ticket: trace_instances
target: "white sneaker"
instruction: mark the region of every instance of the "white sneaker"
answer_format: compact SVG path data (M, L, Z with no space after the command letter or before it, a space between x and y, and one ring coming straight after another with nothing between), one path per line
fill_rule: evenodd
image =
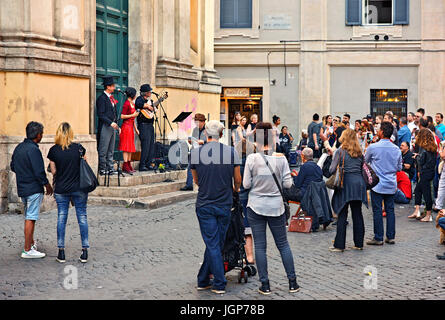
M21 258L28 259L38 259L43 258L47 255L44 253L42 253L36 250L32 249L31 250L27 252L24 250L22 251Z

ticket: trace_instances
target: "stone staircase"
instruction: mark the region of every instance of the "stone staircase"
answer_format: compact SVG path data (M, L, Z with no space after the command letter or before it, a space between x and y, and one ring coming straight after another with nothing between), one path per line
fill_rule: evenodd
M127 175L120 177L120 188L118 185L118 176L110 176L109 188L105 186L105 177L99 177L100 186L94 192L89 195L88 204L100 206L115 206L142 209L153 209L190 199L196 198L197 191L189 192L191 191L184 192L179 190L185 186L187 172L184 170L179 171L173 171L162 173L142 173L136 172L133 176ZM174 182L166 182L166 180L171 180Z

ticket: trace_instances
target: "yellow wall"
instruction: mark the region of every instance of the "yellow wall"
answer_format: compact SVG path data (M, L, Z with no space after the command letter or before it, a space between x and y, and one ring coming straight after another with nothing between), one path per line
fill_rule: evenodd
M58 125L62 122L66 121L71 124L76 135L89 134L89 117L90 119L89 100L89 79L32 73L14 72L0 72L0 135L17 136L24 136L27 123L31 121L37 121L42 123L45 128L45 134L55 134Z
M168 91L169 97L163 104L164 108L165 108L170 121L171 122L182 112L193 112L193 116L197 113L203 113L207 119L210 112L210 120L219 120L220 114L220 94L204 93L200 93L190 90L168 88L164 89L160 88L156 88L156 92L160 93L163 90ZM195 125L192 120L188 119L180 125L179 130L181 132L189 134ZM177 128L176 124L171 123L175 133ZM170 131L167 123L167 135Z

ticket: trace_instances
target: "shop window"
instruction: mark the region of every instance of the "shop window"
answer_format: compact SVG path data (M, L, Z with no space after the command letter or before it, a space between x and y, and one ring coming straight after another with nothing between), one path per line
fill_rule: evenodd
M407 116L408 100L408 89L371 89L371 113L374 118L378 115L384 115L388 111L392 111L398 118Z

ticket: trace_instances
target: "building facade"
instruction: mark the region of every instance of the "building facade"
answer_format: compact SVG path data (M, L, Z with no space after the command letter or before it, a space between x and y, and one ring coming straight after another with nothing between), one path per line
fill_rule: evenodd
M379 115L385 110L392 110L398 115L405 115L421 106L430 114L445 111L445 2L441 0L284 0L277 1L257 0L217 0L215 6L215 67L222 79L221 118L229 127L234 110L249 115L251 101L258 101L258 110L263 119L270 121L274 114L280 116L282 125L288 125L294 136L300 136L300 130L308 127L314 113L338 115L351 114L352 120L360 119L368 114Z
M219 78L214 68L214 0L206 0L21 0L11 1L0 0L0 212L20 210L21 205L16 193L15 176L9 169L9 164L14 147L24 139L26 123L33 120L41 122L45 127L44 138L40 146L47 165L46 155L53 144L56 128L61 122L68 121L76 133L76 140L86 147L89 161L93 168L97 167L95 102L97 95L103 91L102 76L112 74L120 90L132 85L137 91L142 83L150 83L156 92L168 91L169 99L162 104L170 122L182 111L201 112L211 119L218 119L221 87ZM191 115L185 122L177 126L172 123L173 134L166 120L166 136L186 136L194 127ZM161 131L157 129L157 138L161 140L164 123L161 119ZM54 206L54 201L46 200L43 207L48 208ZM122 108L123 97L116 93L120 100Z

